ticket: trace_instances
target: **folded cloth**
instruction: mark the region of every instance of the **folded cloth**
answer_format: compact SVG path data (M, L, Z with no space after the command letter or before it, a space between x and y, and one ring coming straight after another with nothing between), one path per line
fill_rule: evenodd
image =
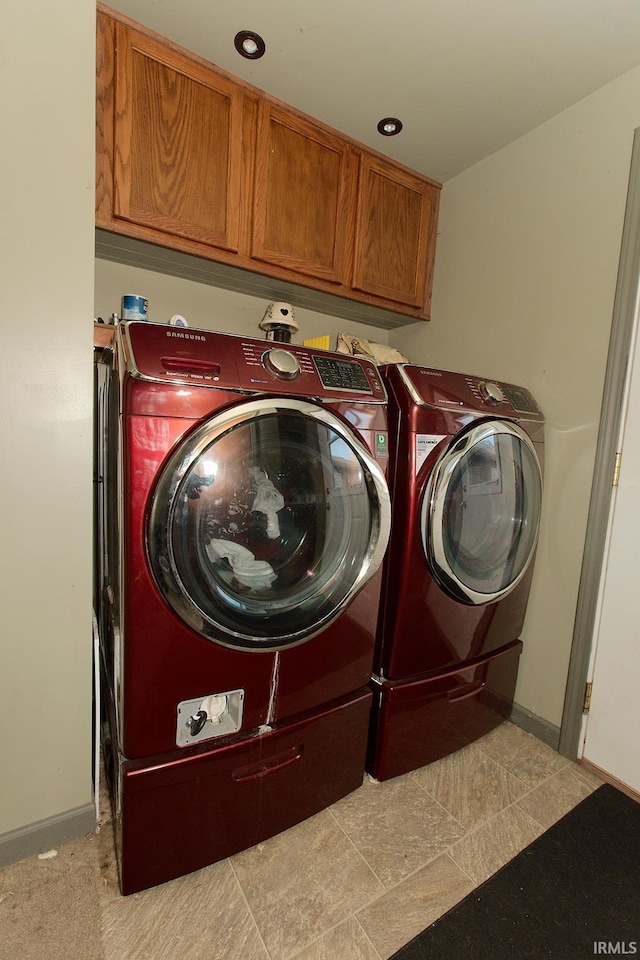
M257 561L250 550L241 545L234 542L220 539L213 539L205 548L210 561L214 563L221 559L226 559L231 567L237 580L247 586L257 589L269 588L277 576L270 564L266 561Z
M277 512L284 507L284 498L269 479L265 471L259 467L253 467L250 471L257 488L256 494L251 510L266 514L267 520L267 535L271 540L280 537L280 530Z
M407 358L394 348L348 334L338 333L336 351L342 353L370 360L377 365L408 362Z

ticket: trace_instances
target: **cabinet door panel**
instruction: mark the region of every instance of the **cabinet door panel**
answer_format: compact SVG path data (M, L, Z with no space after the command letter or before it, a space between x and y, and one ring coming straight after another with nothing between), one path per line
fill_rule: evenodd
M361 159L353 285L356 289L407 305L426 308L427 283L432 271L437 207L439 191L429 183L375 157L364 154Z
M429 317L440 184L412 171L260 91L98 2L97 33L96 225L103 230L200 258L198 267L217 279L221 275L206 260L242 271L242 286L247 273L293 284L363 305L363 311L389 311L416 319Z
M114 216L182 237L235 251L238 245L241 169L242 92L236 86L168 48L119 24L117 28L114 184Z
M259 113L256 156L255 205L252 257L336 283L344 282L347 270L346 244L350 226L353 222L354 186L354 161L348 145L298 116L279 110L268 103L261 103Z

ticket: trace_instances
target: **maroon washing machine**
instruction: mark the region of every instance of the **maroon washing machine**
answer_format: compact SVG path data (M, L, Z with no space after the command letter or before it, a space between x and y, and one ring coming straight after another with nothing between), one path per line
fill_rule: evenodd
M390 504L387 483L387 396L376 367L368 362L296 346L133 321L119 325L101 394L104 408L97 417L105 448L103 552L100 617L104 756L114 807L121 890L127 894L182 875L246 848L303 820L361 785L364 772L371 696L370 686L383 558L390 530Z
M376 779L384 780L423 766L463 747L499 724L511 712L521 646L520 636L529 595L542 501L543 417L532 396L523 388L470 376L407 364L384 367L383 375L389 392L390 484L393 506L392 534L384 567L383 591L373 681L374 698L367 768Z

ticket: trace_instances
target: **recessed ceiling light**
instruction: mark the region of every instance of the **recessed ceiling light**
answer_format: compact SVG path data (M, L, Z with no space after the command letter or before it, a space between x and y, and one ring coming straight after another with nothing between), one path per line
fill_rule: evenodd
M403 126L401 121L396 118L388 117L381 120L377 125L377 129L380 134L384 136L392 136L396 135L401 131Z
M237 33L234 39L234 44L237 51L240 55L248 59L258 59L262 57L267 49L264 40L257 34L251 31L244 30Z

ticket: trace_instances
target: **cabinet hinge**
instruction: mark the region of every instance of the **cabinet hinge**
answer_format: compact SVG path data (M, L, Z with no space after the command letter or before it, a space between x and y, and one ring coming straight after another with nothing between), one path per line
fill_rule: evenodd
M589 712L591 703L592 691L592 682L587 682L586 684L583 705L583 713L585 714Z
M612 482L612 486L618 486L619 482L621 463L622 456L622 452L618 451L620 452L616 452L614 464L613 478Z

